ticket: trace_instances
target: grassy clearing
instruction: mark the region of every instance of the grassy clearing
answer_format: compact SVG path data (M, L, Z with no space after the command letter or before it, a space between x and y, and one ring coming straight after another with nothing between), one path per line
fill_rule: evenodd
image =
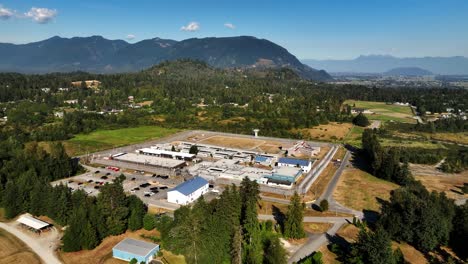
M349 100L345 100L344 104L354 105L358 108L365 108L373 112L375 114L366 114L370 120L378 120L386 122L389 121L396 121L406 123L416 123L416 120L412 119L413 115L411 108L408 106L402 106L390 104L387 104L383 102L363 101Z
M365 127L353 126L350 132L345 138L343 141L346 144L352 145L356 147L361 147L362 141L362 135L364 131Z
M416 180L418 180L430 191L445 192L448 197L454 199L459 199L468 198L468 194L463 194L460 188L464 183L468 183L468 171L465 171L459 174L450 174L444 173L438 170L434 166L426 165L422 165L410 164L411 171L414 176Z
M344 171L341 177L334 195L334 199L343 205L360 211L363 210L367 210L380 211L380 205L377 199L389 200L390 192L398 187L398 185L378 178L371 175L366 172L356 168L349 168Z
M399 147L404 146L408 148L415 148L434 149L445 149L446 147L442 144L437 142L433 142L428 140L415 140L399 138L380 138L380 142L382 146L389 147Z
M172 252L168 251L162 250L163 254L163 259L164 263L173 264L186 264L185 257L181 255L174 255Z
M353 125L350 123L345 123L329 122L331 123L320 125L315 127L302 129L298 130L304 135L304 138L311 140L336 141L342 141L350 131Z
M64 142L66 148L69 155L79 155L88 152L92 152L138 143L163 137L177 132L180 130L159 127L155 126L141 126L143 127L127 128L112 130L100 130L92 132L88 134L80 134L69 140Z
M0 229L0 264L7 263L30 264L38 264L42 263L39 257L25 244L20 240L13 235L2 229Z

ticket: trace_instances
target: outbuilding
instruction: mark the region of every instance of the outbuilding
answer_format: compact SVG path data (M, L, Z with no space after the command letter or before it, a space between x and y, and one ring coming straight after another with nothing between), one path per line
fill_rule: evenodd
M39 233L49 229L49 228L53 226L51 224L38 219L33 217L32 215L26 213L26 214L21 215L16 221L20 223L23 226L37 233Z
M311 161L307 160L296 159L290 158L280 158L278 161L278 167L285 167L283 166L292 167L296 167L300 168L306 173L307 173L311 170L312 166L312 165Z
M174 203L182 205L186 205L194 201L207 192L209 187L209 182L202 178L197 176L189 180L182 183L176 187L171 190L167 192L167 198L168 202Z
M160 248L160 246L156 244L130 238L126 238L120 242L112 248L113 257L119 259L126 261L130 261L135 258L139 263L143 262L146 263L150 263L158 252Z

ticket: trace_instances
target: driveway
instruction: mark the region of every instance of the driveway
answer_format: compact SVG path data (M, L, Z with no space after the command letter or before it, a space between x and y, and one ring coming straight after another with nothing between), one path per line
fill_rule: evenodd
M1 228L14 235L21 240L28 246L42 259L43 263L52 264L58 264L63 263L55 256L55 250L58 242L60 238L58 231L53 227L49 232L38 235L21 230L14 222L10 223L6 223L0 222L0 228Z

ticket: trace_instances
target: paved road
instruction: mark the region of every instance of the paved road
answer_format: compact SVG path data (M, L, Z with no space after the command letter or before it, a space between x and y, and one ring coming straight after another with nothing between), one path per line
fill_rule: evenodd
M54 252L56 248L55 247L55 243L59 235L55 228L51 229L49 234L47 234L51 236L49 243L45 243L42 241L38 241L36 238L29 236L20 230L12 223L4 223L0 222L0 228L1 228L14 235L21 240L27 245L42 259L43 263L52 264L61 264L61 262L56 256Z
M330 239L328 238L335 236L336 232L344 225L344 222L335 222L331 228L325 233L320 235L313 235L309 236L308 241L292 255L290 257L288 260L288 264L291 264L300 260L308 256L313 252L317 251L321 246L325 244L330 243Z

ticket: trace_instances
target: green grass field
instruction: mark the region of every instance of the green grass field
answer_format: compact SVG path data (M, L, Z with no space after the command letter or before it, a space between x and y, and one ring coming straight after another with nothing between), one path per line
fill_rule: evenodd
M389 121L394 121L406 123L416 123L416 120L412 119L413 115L411 108L408 106L402 106L390 104L387 104L384 102L362 101L350 100L345 100L344 104L354 105L358 108L365 108L375 113L373 114L365 114L371 120L378 120L386 122Z
M353 126L351 130L343 141L343 143L355 146L360 148L362 143L362 133L363 133L365 128L357 126Z
M180 131L181 130L165 128L154 126L141 126L143 127L127 128L112 130L100 130L87 134L80 134L69 140L63 142L68 154L74 156L83 154L87 152L94 152L107 149L143 142L149 140L161 138Z

